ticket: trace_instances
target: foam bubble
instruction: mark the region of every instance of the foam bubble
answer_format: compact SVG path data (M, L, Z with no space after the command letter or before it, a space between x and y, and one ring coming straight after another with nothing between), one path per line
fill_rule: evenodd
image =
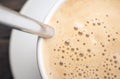
M91 58L91 55L89 55L89 58Z
M116 76L118 75L114 75L114 78L118 77Z
M97 24L93 23L92 25L95 26Z
M102 47L105 47L103 44Z
M53 49L53 51L56 51L56 49Z
M110 15L106 14L106 18L107 17Z
M52 75L52 73L49 73L49 75Z
M64 44L68 46L70 43L71 42L65 41Z
M63 66L63 62L59 62L59 65L62 66Z
M87 26L87 24L84 25Z
M102 23L98 23L96 24L100 26L101 24Z
M90 33L93 34L93 32Z
M112 62L112 59L110 59L110 62Z
M79 42L79 39L77 39L77 42Z
M77 61L79 61L79 58L76 58Z
M53 64L56 65L56 63Z
M86 45L86 43L83 43L83 45Z
M74 27L74 30L78 30L78 27Z
M77 52L79 49L80 48L76 48Z
M71 48L71 51L74 51L74 48Z
M104 49L104 53L105 52L108 50Z
M117 31L116 34L119 34Z
M107 75L110 75L110 73L107 73Z
M98 20L98 18L95 18L95 20Z
M88 58L86 57L85 55L84 59Z
M113 38L113 42L114 41L117 39Z
M106 73L106 70L104 70L104 73Z
M117 61L114 61L115 64L117 64Z
M65 51L66 50L62 50L63 54Z
M63 59L64 59L64 56L60 57Z
M108 76L104 76L104 79L108 78L106 77Z
M89 24L89 21L85 22L88 24Z
M118 67L118 70L120 70L120 67Z
M110 36L111 35L106 36L109 38Z
M82 76L82 74L80 73L77 74L80 76Z
M80 53L79 56L82 57L85 55L82 53Z
M61 49L57 49L58 53L60 50Z
M83 33L82 32L78 32L78 35L83 35Z
M111 71L110 67L109 70L110 71Z
M89 37L89 34L86 34L86 37Z
M63 75L66 76L68 74L64 73Z
M67 47L67 50L69 50L69 47Z
M108 42L110 42L110 39L108 39Z
M86 66L87 69L89 66Z
M106 53L102 53L102 56L106 55L104 54Z
M103 27L106 28L106 26Z
M91 49L87 49L88 52L91 52Z
M75 55L77 55L77 52L75 52Z

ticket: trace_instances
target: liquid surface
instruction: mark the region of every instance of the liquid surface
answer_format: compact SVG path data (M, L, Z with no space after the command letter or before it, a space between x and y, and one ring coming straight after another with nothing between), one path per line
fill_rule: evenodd
M120 79L120 0L67 0L55 13L51 19L48 24L52 26L54 26L56 33L54 37L50 39L44 39L43 42L43 63L45 67L45 71L48 79Z

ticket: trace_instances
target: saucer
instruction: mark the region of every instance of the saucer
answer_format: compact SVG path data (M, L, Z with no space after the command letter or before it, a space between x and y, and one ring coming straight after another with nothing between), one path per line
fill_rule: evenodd
M37 47L37 43L38 37L34 35L23 32L16 30L12 30L11 38L10 42L10 46L9 50L10 54L9 53L10 57L11 68L14 79L41 79L41 78L38 67L37 60L37 53L36 51ZM48 14L49 12L53 7L58 0L28 0L20 12L20 13L35 19L39 21L43 22L45 18Z

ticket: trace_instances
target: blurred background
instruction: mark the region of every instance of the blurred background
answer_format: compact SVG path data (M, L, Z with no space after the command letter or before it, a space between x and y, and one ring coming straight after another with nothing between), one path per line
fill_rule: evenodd
M9 56L9 45L10 39L11 29L10 28L6 28L4 25L0 24L0 79L13 79L13 78L10 67ZM0 5L3 5L14 10L19 12L22 7L27 0L0 0Z

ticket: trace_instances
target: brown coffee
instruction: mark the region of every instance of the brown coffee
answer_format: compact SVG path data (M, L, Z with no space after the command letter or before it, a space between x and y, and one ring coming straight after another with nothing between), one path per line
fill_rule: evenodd
M43 42L43 59L45 68L45 72L47 76L47 79L120 79L120 0L67 0L55 13L52 17L48 24L54 27L56 32L54 37L50 39L44 39Z

